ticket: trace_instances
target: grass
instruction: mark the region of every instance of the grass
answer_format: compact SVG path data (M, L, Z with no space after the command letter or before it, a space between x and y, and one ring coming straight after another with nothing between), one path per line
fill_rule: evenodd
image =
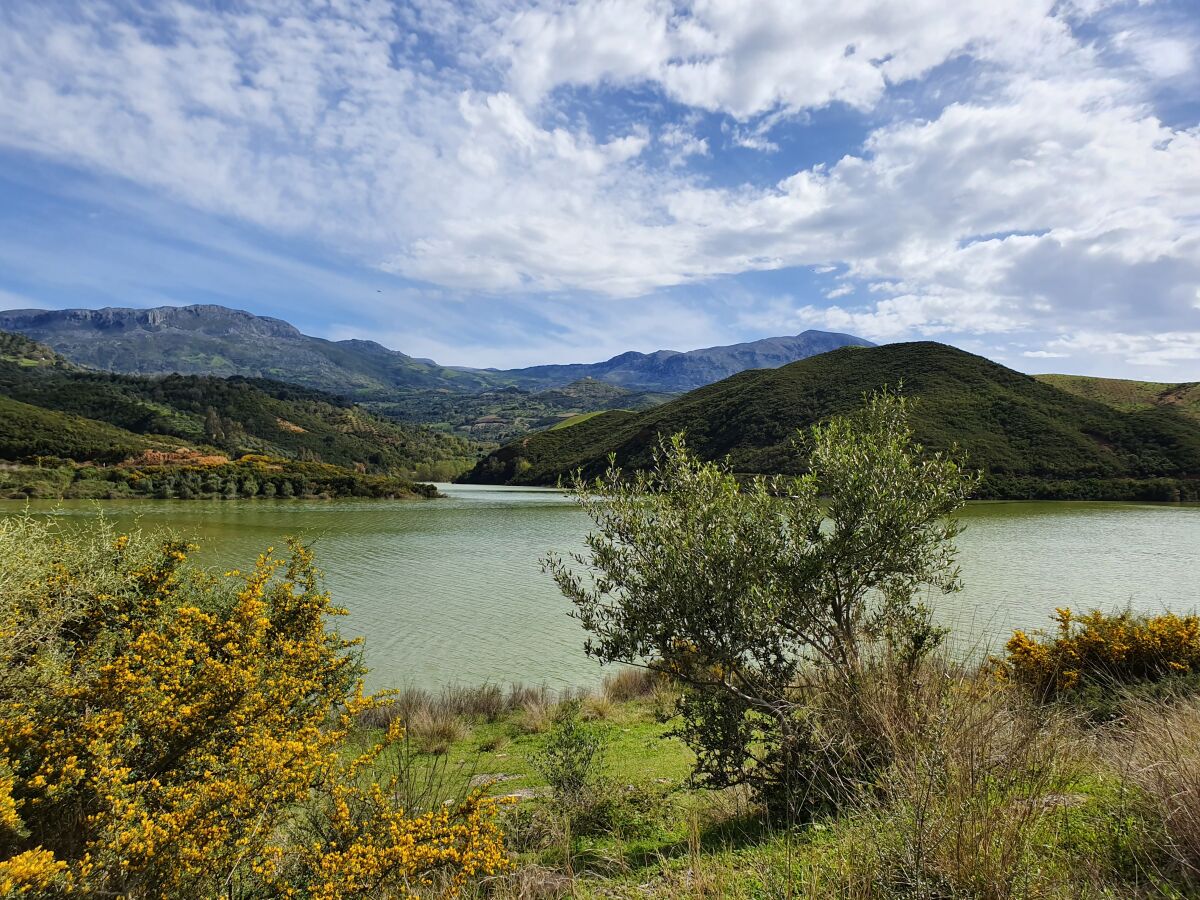
M1173 409L1194 419L1200 420L1200 383L1164 383L1082 376L1048 374L1033 376L1038 380L1086 399L1093 400L1123 411L1132 411L1163 407Z
M547 739L527 722L531 705L549 721L557 699L542 689L490 687L400 694L392 709L417 718L457 718L457 733L441 747L422 749L423 739L413 734L418 779L437 771L447 795L481 785L489 794L514 798L503 816L516 871L472 887L466 896L505 898L733 898L737 900L813 897L995 898L1186 897L1200 886L1200 704L1191 681L1179 679L1180 692L1149 700L1136 693L1122 694L1121 717L1098 724L1070 704L1041 705L1017 687L954 668L921 682L911 703L898 705L886 684L865 692L861 704L894 760L856 800L793 827L771 820L738 789L705 790L688 782L694 757L660 718L667 688L636 669L617 671L596 693L580 698L584 719L603 738L605 764L599 798L586 823L564 832L550 810L547 786L531 761ZM364 742L384 721L364 720Z

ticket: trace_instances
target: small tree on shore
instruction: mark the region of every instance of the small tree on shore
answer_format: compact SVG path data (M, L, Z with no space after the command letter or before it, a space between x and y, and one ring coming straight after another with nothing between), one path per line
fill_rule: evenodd
M690 453L681 434L662 444L649 471L626 474L612 465L604 477L591 482L575 479L574 497L596 524L583 553L548 556L543 562L589 634L585 650L600 661L647 665L668 672L686 686L677 709L682 719L677 731L697 753L696 776L715 787L748 782L766 799L810 806L827 793L828 754L840 755L810 707L815 692L831 685L852 692L863 675L865 657L881 648L910 671L941 639L918 595L926 587L949 593L959 588L953 540L961 527L949 516L966 501L977 480L948 455L928 455L913 441L905 398L884 391L868 398L862 411L813 428L808 436L810 473L796 478L737 479L726 464L703 462Z

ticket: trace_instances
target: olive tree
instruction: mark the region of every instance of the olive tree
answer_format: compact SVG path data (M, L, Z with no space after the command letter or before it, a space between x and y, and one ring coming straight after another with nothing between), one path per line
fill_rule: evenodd
M925 590L952 592L960 587L953 540L961 527L952 517L977 483L951 455L928 454L912 439L906 398L887 391L867 397L861 411L814 427L804 438L809 470L804 476L738 479L727 464L700 461L679 434L661 444L649 469L626 474L611 461L606 475L590 482L576 476L572 494L595 523L582 552L542 560L588 633L586 651L598 660L648 666L668 673L682 684L677 733L697 752L696 776L714 786L749 782L767 799L812 805L822 792L821 779L838 775L828 755L837 755L812 708L814 693L832 684L851 695L863 677L864 662L882 649L909 669L941 639L920 599Z

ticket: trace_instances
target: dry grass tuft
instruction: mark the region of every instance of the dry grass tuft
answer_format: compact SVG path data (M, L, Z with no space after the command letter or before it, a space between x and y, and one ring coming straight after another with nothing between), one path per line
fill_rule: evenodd
M552 723L555 705L548 696L531 696L526 699L516 720L515 724L518 731L525 734L538 734L546 732Z
M607 675L603 681L602 692L607 699L615 703L620 703L652 696L657 688L663 680L663 676L649 669L630 666L625 666Z
M408 723L408 733L413 745L422 753L438 755L447 753L452 745L466 737L468 730L465 724L455 715L442 708L420 710Z
M462 896L472 898L487 898L491 900L560 900L560 898L576 896L576 887L574 878L559 870L538 865L527 865L507 874L484 879L480 884L470 885Z
M496 684L485 684L473 687L451 686L444 688L438 699L438 704L441 709L469 721L496 722L510 710L505 690Z
M839 842L826 870L843 896L975 897L1000 899L1045 895L1044 870L1035 863L1047 832L1062 808L1081 801L1070 791L1083 769L1084 753L1076 721L1061 712L1026 705L1019 695L987 680L932 665L913 679L899 677L885 665L860 684L856 726L873 733L856 735L855 744L887 762L868 790L860 789L861 811L848 821L847 839Z
M605 720L611 718L616 709L616 704L606 693L599 693L590 696L583 700L581 707L581 717L587 721Z

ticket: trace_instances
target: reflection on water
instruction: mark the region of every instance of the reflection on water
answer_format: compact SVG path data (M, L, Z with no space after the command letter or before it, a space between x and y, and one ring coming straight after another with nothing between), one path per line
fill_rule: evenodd
M372 689L399 685L523 681L562 686L595 682L601 670L581 653L582 633L550 579L541 573L538 560L549 549L570 550L579 546L588 522L566 497L552 490L442 485L449 498L430 501L138 501L105 503L99 509L121 524L168 525L202 543L201 559L223 567L248 564L265 546L279 545L282 537L293 533L313 542L336 603L350 610L339 626L348 635L364 635ZM997 645L1011 629L1044 626L1056 606L1188 610L1200 606L1200 507L1101 503L973 503L964 515L968 528L959 539L965 591L949 598L930 597L941 619L955 627L957 646L975 649ZM31 509L83 519L98 514L96 503L30 503ZM0 513L18 512L24 504L4 502Z

